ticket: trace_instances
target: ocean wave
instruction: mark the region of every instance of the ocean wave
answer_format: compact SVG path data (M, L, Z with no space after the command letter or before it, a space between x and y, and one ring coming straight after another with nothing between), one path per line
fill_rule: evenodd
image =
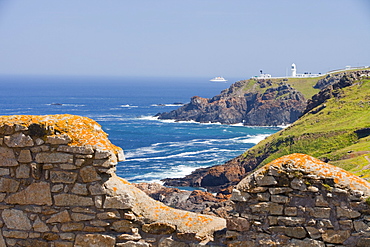
M164 156L148 157L142 158L144 157L132 158L127 158L126 156L126 161L138 161L145 162L151 160L164 160L176 158L190 158L195 157L200 154L209 152L209 150L198 150L200 151L183 152L175 154Z
M263 140L271 134L260 134L258 135L248 135L245 137L240 137L232 138L232 140L241 143L252 143L257 144L261 141Z
M164 107L162 106L168 107L181 106L185 105L182 103L174 103L170 104L153 104L150 106L160 107Z
M128 105L130 104L123 104L125 105L120 105L121 108L136 108L139 106Z
M46 104L44 105L55 106L63 106L78 107L84 107L87 105L83 104L70 104L66 103L68 104L62 103L49 103L51 104Z

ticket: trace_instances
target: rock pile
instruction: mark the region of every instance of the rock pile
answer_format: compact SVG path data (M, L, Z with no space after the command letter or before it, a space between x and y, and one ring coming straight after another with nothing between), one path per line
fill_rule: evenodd
M0 246L29 246L48 247L97 246L101 247L126 246L194 246L200 243L204 244L212 240L214 231L224 229L226 224L224 219L170 208L161 203L150 198L143 192L123 179L115 176L115 168L118 161L122 161L124 157L121 149L111 144L99 125L91 119L68 115L56 115L52 116L16 116L0 117Z

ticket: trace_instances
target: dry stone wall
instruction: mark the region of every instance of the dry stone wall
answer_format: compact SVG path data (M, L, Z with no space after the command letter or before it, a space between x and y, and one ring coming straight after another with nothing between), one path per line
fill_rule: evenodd
M329 165L309 156L301 154L293 154L278 159L253 173L240 182L234 191L231 199L235 202L233 216L228 221L227 225L226 242L231 246L363 246L370 246L370 208L366 201L370 194L370 183L337 167Z
M150 198L143 192L115 175L116 163L124 159L122 150L109 142L107 136L98 124L90 119L69 115L56 115L52 116L14 116L0 117L0 246L31 246L46 247L97 246L102 247L109 246L197 246L201 244L212 243L214 231L224 229L227 221L220 218L172 209Z

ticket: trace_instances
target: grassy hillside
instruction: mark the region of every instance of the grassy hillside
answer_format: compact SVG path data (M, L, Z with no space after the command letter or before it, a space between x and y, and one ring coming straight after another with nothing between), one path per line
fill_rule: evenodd
M310 98L315 94L319 92L319 89L312 88L317 82L319 80L325 77L323 76L321 77L309 78L296 78L274 79L265 79L264 81L268 81L272 83L264 83L262 87L260 83L256 83L257 79L252 79L244 81L242 91L247 92L258 92L263 93L269 88L273 87L277 87L279 83L284 82L290 85L297 90L303 94L306 99Z
M366 130L360 133L357 131L365 128L370 128L370 78L364 78L351 86L340 90L340 96L329 100L302 117L289 127L267 138L245 153L240 157L246 161L252 158L263 160L260 166L284 155L297 152L308 154L326 161L332 164L343 168L365 178L370 178L370 138ZM306 81L307 85L312 82ZM297 83L298 86L304 86Z

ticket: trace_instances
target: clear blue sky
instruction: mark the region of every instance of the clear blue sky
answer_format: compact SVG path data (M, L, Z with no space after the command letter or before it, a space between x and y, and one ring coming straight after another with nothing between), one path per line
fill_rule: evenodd
M314 0L310 1L296 0L65 0L0 0L0 74L31 75L79 75L102 76L200 76L211 77L218 76L244 78L256 75L262 70L275 76L284 76L291 63L296 63L298 73L308 72L317 73L348 66L370 65L370 0Z

